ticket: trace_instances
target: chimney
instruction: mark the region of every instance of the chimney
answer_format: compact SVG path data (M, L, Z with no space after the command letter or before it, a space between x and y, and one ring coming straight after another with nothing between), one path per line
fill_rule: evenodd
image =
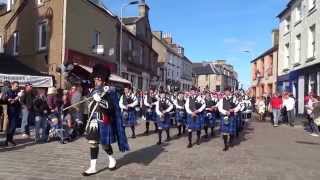
M272 30L272 45L273 47L279 44L279 29L276 29Z
M170 34L169 33L165 33L164 32L163 37L164 42L170 45L172 44L172 38Z
M162 40L163 36L163 32L161 31L154 31L153 34L155 36L161 40Z
M142 17L148 17L149 10L149 6L145 3L145 0L140 0L139 9L139 16Z

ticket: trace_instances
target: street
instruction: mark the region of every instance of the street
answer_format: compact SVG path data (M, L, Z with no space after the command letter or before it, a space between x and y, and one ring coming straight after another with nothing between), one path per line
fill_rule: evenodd
M79 139L74 142L62 145L57 142L53 142L46 144L36 145L31 142L12 148L0 149L0 179L20 179L104 179L167 179L206 179L210 180L219 179L225 179L280 180L319 179L320 175L319 168L320 159L319 155L320 149L320 138L311 137L299 126L292 128L284 125L274 129L269 123L252 122L243 133L240 139L233 148L227 152L222 151L222 141L220 137L206 140L204 138L200 146L194 145L192 149L186 149L187 137L175 138L170 142L161 146L155 145L157 138L156 134L146 136L138 135L137 139L128 138L131 146L131 151L127 153L123 154L118 153L117 146L114 145L119 168L115 171L110 171L106 169L107 165L107 156L101 149L98 161L99 174L93 176L88 178L81 177L81 172L87 168L89 161L89 147L84 138ZM141 134L144 130L144 125L140 124L137 134ZM172 130L172 134L176 134L175 130Z

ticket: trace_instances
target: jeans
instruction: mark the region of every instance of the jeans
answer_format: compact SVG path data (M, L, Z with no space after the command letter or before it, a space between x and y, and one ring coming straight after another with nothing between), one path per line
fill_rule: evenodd
M289 124L292 126L294 126L294 117L295 119L294 114L294 110L289 110L291 111L287 111L287 115Z
M279 123L280 113L281 115L280 109L272 109L273 117L273 119L274 125L278 125Z
M22 119L21 126L22 132L29 135L30 134L29 129L29 115L30 113L27 107L25 106L23 106L22 109Z
M13 139L16 129L19 118L19 112L20 112L18 108L16 107L8 107L8 115L9 123L7 131L7 141L13 141Z
M41 115L36 115L35 118L35 140L37 141L42 140L46 141L48 137L47 130L48 125L47 120L47 118L45 116ZM41 134L40 132L41 130Z

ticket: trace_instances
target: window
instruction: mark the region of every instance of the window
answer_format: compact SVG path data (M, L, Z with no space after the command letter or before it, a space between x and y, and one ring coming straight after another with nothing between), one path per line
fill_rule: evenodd
M315 8L316 4L316 0L309 0L309 10L310 10L314 8Z
M48 31L48 23L46 22L41 22L43 23L39 24L38 29L38 48L39 50L43 50L47 48L47 39L48 35L47 37Z
M285 33L289 32L290 30L290 26L291 18L289 15L285 20Z
M295 10L295 12L296 22L300 21L302 16L302 4L300 4L302 3L298 4Z
M295 45L295 56L294 60L295 59L294 63L298 63L300 62L301 54L301 34L300 34L296 36Z
M0 37L0 53L4 53L3 44L3 39L1 35Z
M7 11L11 11L13 8L15 1L16 0L7 0Z
M316 43L315 45L316 41L316 34L315 36L316 26L314 25L310 27L309 30L309 36L308 40L309 38L308 45L308 57L310 58L315 57Z
M144 52L144 51L143 47L140 47L139 60L139 64L143 64Z
M93 47L98 47L96 46L100 45L100 39L101 33L99 31L95 31L94 33L93 40Z
M131 38L129 38L128 46L128 50L131 51L132 51L133 47L133 42Z
M290 46L288 42L286 45L285 43L284 56L285 54L284 61L284 65L283 63L284 68L288 68L290 59Z
M13 33L13 55L18 55L20 42L19 31L18 33L17 31Z
M38 6L40 6L44 4L44 0L36 0Z

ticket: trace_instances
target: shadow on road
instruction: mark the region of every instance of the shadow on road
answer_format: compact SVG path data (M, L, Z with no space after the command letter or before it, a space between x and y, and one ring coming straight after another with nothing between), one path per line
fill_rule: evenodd
M167 146L167 144L164 144L160 145L155 145L138 150L127 154L122 158L118 161L119 168L121 168L123 166L134 163L141 164L145 166L147 166L154 160L163 152L165 152L165 148L163 147Z
M309 142L305 141L296 141L296 143L301 144L314 145L320 145L320 143Z
M0 152L5 152L18 150L23 149L28 146L30 146L35 145L35 144L34 140L30 139L18 139L14 141L18 144L15 146L9 146L7 147L2 145L4 144L0 144Z
M254 128L252 127L250 123L247 123L246 127L244 127L243 131L239 133L239 137L236 137L233 143L233 146L238 146L243 142L248 140L247 135L252 134L254 132Z

